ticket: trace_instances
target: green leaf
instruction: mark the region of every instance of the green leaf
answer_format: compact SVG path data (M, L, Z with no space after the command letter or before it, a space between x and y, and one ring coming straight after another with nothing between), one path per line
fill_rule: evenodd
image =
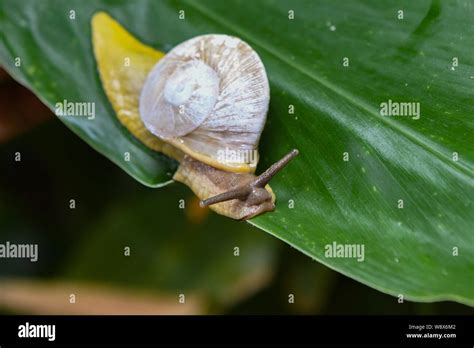
M474 305L474 247L472 199L474 195L472 129L472 89L474 81L473 27L474 3L467 1L229 1L32 1L4 1L0 3L0 59L10 73L40 96L51 107L62 99L96 102L96 119L92 122L79 117L61 119L77 134L140 181L153 187L168 181L176 164L142 146L118 123L100 85L91 46L90 18L98 9L107 11L142 41L164 51L195 35L212 32L239 36L255 48L265 64L271 85L271 100L268 122L261 140L261 169L293 147L300 149L300 156L271 183L278 198L277 211L255 218L251 222L328 266L381 291L417 301L453 300ZM366 253L363 262L350 258L325 257L326 244L362 244ZM420 104L420 118L404 116L381 116L381 103L389 101ZM123 162L124 151L130 151L133 161ZM185 21L178 18L178 10L185 10ZM21 57L22 67L15 67L15 57ZM294 105L294 114L289 113L289 105ZM76 19L69 19L73 9ZM295 19L288 19L292 9Z

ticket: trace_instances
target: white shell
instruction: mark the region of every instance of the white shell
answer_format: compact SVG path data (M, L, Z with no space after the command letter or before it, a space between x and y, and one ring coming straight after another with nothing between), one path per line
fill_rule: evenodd
M255 150L265 123L269 100L269 85L265 69L257 53L246 43L238 38L225 35L211 34L196 37L178 45L156 64L148 76L140 96L139 106L141 118L148 130L157 136L172 143L183 144L194 152L216 159L220 150L231 150L248 151Z

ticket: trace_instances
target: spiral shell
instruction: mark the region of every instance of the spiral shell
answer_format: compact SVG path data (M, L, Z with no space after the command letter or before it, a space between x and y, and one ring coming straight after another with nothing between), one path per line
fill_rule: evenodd
M232 171L253 171L257 163L251 163L250 156L236 156L235 162L221 161L223 151L247 152L256 151L262 130L265 124L269 101L269 85L264 66L257 53L246 43L238 38L225 35L212 34L195 37L177 46L156 64L148 76L141 93L139 103L140 116L146 127L150 132L180 149L192 157L217 168Z

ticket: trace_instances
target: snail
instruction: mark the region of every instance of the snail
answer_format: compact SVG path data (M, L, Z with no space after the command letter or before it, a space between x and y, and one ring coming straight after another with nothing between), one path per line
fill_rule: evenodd
M299 153L295 148L259 176L254 175L258 159L258 145L266 120L270 96L268 78L263 64L257 53L245 42L239 38L220 34L208 34L195 37L178 45L165 55L141 43L126 31L120 24L101 11L93 16L92 23L92 40L100 77L106 93L121 123L146 145L177 160L180 164L172 179L186 184L201 200L200 205L209 207L217 213L236 219L249 219L265 212L274 210L276 197L267 182ZM129 66L123 64L124 56L131 62Z

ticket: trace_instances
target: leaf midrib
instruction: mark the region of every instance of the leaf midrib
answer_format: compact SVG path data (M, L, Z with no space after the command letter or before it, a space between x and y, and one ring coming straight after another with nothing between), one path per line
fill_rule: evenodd
M472 179L474 179L474 173L469 167L458 161L452 161L449 156L438 149L439 145L437 144L430 145L431 142L421 134L414 132L410 129L394 122L386 118L381 118L376 110L362 99L326 80L309 70L293 61L285 59L285 55L281 52L275 50L264 43L248 32L224 19L209 8L195 2L191 2L184 0L190 7L220 25L228 28L232 31L250 39L252 42L275 58L281 61L332 92L342 97L358 108L364 110L370 115L401 134L414 143L421 147L426 151L432 154L446 164L457 169Z

